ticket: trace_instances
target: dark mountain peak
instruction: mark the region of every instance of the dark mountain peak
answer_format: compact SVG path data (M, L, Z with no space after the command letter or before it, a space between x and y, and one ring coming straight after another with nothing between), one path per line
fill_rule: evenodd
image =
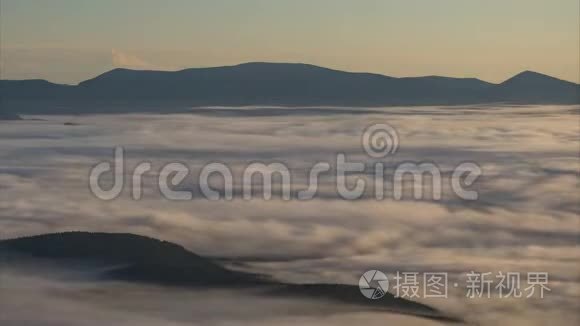
M121 73L125 71L130 71L135 70L137 69L132 69L120 67L116 67L103 73L100 75L112 74L117 73Z
M191 68L182 70L177 73L183 73L187 72L192 73L206 72L237 74L248 74L247 77L265 76L275 74L281 81L286 77L296 76L300 75L304 77L326 75L331 76L361 74L382 76L382 75L366 73L355 73L337 70L333 69L305 63L277 62L248 62L235 65L217 67L199 68Z
M141 70L125 68L117 67L103 73L97 76L106 76L110 75L123 74L132 73L137 71L141 71Z
M493 88L493 92L489 97L498 101L502 101L514 103L529 104L529 103L538 104L554 103L573 104L580 103L580 89L578 84L563 80L536 72L527 70L516 75Z
M27 80L0 80L0 98L3 102L0 106L0 110L5 110L8 106L5 101L9 99L35 101L39 100L46 101L51 101L57 98L63 98L69 95L74 86L54 83L43 79L31 79ZM21 113L19 112L8 112L11 113Z
M529 70L525 70L515 75L514 77L533 77L531 76L540 77L549 77L549 76L544 74Z
M122 239L129 242L138 241L168 243L165 241L141 235L130 233L116 233L96 232L74 231L64 231L66 232L42 234L38 235L26 236L0 241L0 244L11 243L16 243L26 241L38 240L49 241L61 240L66 241L78 241L76 240L85 241L114 240Z
M525 83L528 84L548 83L552 83L575 84L570 82L566 81L544 74L528 70L519 73L507 80L502 83L503 84Z
M427 84L431 88L440 88L456 90L461 91L478 90L482 90L494 85L488 82L475 78L464 78L449 77L433 75L428 76L412 77L407 77L399 78L399 80L416 84Z
M0 241L0 253L17 254L37 258L50 259L59 264L64 259L69 260L93 262L110 266L122 266L103 276L112 279L173 285L194 286L205 286L213 284L249 284L264 283L263 277L252 274L230 270L208 258L197 255L176 244L134 234L122 233L65 232L41 235Z
M235 67L249 69L259 69L257 70L266 69L290 69L299 70L324 71L328 71L345 72L325 67L323 67L311 64L295 62L247 62L232 66Z
M15 80L11 82L15 82L30 83L41 84L52 84L52 83L44 79L29 79L27 80Z
M34 86L39 87L46 86L50 87L51 86L64 86L66 85L56 84L44 79L27 79L23 80L0 80L1 84L4 85L19 85Z
M35 256L54 258L80 258L87 259L108 257L112 260L120 260L133 261L141 258L146 254L149 258L153 254L157 254L159 250L167 250L174 254L185 254L186 250L182 247L171 243L139 235L124 233L102 233L80 232L65 232L61 233L55 233L32 236L0 241L0 248L10 249ZM187 252L188 256L194 254ZM148 253L142 252L150 250ZM140 248L144 250L136 250Z
M285 67L304 68L325 69L329 69L311 64L302 63L286 62L246 62L242 63L232 66L233 67L258 68L268 68Z
M141 70L136 70L125 68L115 68L90 79L83 81L78 84L80 86L88 86L96 84L116 83L120 82L122 83L137 82L145 76L152 74L156 76L166 73L171 73L167 71ZM110 86L116 86L115 84Z

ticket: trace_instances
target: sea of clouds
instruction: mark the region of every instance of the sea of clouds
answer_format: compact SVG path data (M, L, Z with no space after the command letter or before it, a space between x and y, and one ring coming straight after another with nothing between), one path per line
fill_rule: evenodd
M516 325L575 324L580 318L578 304L580 300L578 166L579 144L578 106L485 106L477 107L357 108L348 109L278 108L197 109L190 114L150 114L55 116L28 116L22 121L0 121L0 238L72 230L130 232L176 242L197 253L234 261L236 267L269 274L284 281L345 283L356 284L362 272L375 268L391 274L397 271L448 272L450 281L462 284L466 272L549 272L551 290L544 299L468 299L463 287L452 288L448 299L419 300L465 318L468 322L485 325L508 324ZM464 161L478 162L484 174L475 184L480 199L468 203L444 191L443 200L375 200L371 195L355 201L344 200L337 195L330 177L321 181L318 197L308 201L273 199L210 201L195 193L196 183L195 173L179 187L195 192L192 201L169 201L158 193L155 173L168 162L182 162L197 172L204 164L221 161L237 172L254 161L284 163L293 171L293 188L307 188L307 170L318 161L334 162L336 153L345 153L351 161L370 162L361 145L361 135L366 126L386 122L397 129L401 143L397 153L384 159L386 166L408 161L436 163L445 173ZM389 317L399 324L428 324L433 322L413 318L319 309L330 313L301 315L312 305L301 303L269 303L275 307L265 309L264 299L247 295L240 307L240 294L198 294L124 285L81 286L4 271L0 276L0 320L36 324L43 319L60 325L66 320L75 323L160 324L197 322L203 324L295 324L296 317L304 324L384 323ZM154 170L146 176L143 199L132 201L129 187L114 201L101 201L91 194L88 181L90 169L99 162L112 160L114 146L124 147L130 181L131 167L143 161L151 162ZM34 316L19 306L42 306ZM185 313L189 308L216 313Z

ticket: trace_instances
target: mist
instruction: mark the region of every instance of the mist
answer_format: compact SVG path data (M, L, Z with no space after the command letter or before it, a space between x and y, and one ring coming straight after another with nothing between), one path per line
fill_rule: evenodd
M467 299L463 288L450 289L450 298L424 302L481 325L507 324L535 325L567 323L580 317L576 306L580 296L578 197L578 106L492 106L457 107L372 108L361 114L345 114L338 109L306 108L301 113L281 108L255 112L256 108L239 108L228 111L195 110L190 114L63 115L25 116L23 121L0 121L0 238L76 230L136 233L175 242L194 252L236 263L236 268L263 273L288 282L321 282L355 284L364 271L375 268L390 273L398 271L448 271L451 282L461 282L466 272L549 272L551 292L543 299ZM0 320L3 324L36 325L166 324L175 325L196 323L205 325L256 324L273 325L300 324L383 324L388 320L398 324L421 325L435 322L394 315L348 311L330 304L284 299L274 300L251 293L220 291L199 292L119 283L98 283L82 278L76 282L66 282L52 274L16 272L0 267ZM444 189L442 201L362 198L356 201L344 201L333 191L333 177L322 178L319 194L309 201L273 199L210 201L195 193L191 201L167 201L159 192L154 175L164 163L182 162L196 171L209 162L221 162L238 172L253 161L286 163L294 174L293 187L305 189L308 169L318 161L332 161L337 153L345 153L350 160L368 161L360 144L361 134L367 125L386 122L398 129L400 150L384 162L391 165L407 161L434 161L445 173L464 161L478 162L484 172L477 184L479 199L471 203L460 200ZM114 201L102 201L89 192L89 169L101 161L112 161L114 146L124 146L127 162L126 180L130 180L130 168L145 160L152 163L153 171L145 177L143 199L134 201L128 188ZM198 186L192 175L181 186L193 190Z

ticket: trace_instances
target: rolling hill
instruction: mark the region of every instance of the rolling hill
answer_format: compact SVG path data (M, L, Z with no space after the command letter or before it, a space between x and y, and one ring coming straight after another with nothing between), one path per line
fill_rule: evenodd
M17 265L19 261L42 260L44 265L48 261L57 267L65 270L76 266L74 262L83 262L92 263L85 266L111 266L107 269L98 269L102 274L99 279L153 284L158 285L195 289L220 288L251 288L273 297L300 297L334 302L358 306L362 309L386 311L451 322L458 322L459 320L436 309L423 304L396 297L389 293L377 301L364 298L356 286L336 284L293 284L276 281L261 275L232 270L225 267L210 258L199 256L178 245L168 242L131 234L72 232L66 232L13 239L0 241L0 273L3 266ZM37 273L42 274L40 267Z

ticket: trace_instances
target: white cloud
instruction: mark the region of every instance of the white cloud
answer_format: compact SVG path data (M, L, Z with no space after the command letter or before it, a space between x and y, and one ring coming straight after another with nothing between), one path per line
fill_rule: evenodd
M199 115L110 115L67 117L57 116L43 117L45 121L23 121L3 124L0 132L0 190L0 238L64 230L124 231L144 234L176 242L202 254L262 258L267 262L251 265L256 269L290 281L352 282L363 271L371 267L388 270L435 271L549 271L554 288L547 300L467 302L461 295L443 304L444 311L455 310L484 325L550 323L558 316L575 317L580 284L577 279L579 251L577 245L578 228L577 183L577 119L568 107L481 108L468 110L453 108L389 108L381 115L241 116L229 119ZM299 170L317 161L328 160L337 152L361 153L359 134L367 124L385 121L398 128L402 145L394 160L429 160L448 167L463 161L477 161L484 167L480 201L470 206L459 202L369 201L343 202L329 191L325 197L306 202L255 201L210 202L203 200L170 203L163 200L149 179L143 201L132 201L128 192L113 202L101 202L89 194L87 183L88 171L96 162L111 158L113 146L125 145L129 168L141 159L152 160L155 172L164 163L177 160L196 166L216 160L230 164L235 169L255 160L282 161ZM124 64L146 64L142 59L123 56ZM80 123L73 128L61 124L68 119ZM186 181L193 186L193 176Z
M113 48L111 51L111 58L113 66L117 67L134 69L151 70L172 70L172 68L153 64L135 55Z

